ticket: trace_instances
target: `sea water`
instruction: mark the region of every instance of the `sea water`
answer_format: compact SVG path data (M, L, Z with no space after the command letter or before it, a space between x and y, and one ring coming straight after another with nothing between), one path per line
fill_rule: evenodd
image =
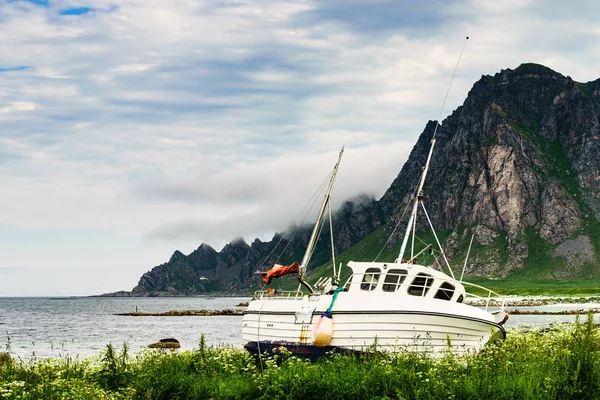
M0 298L0 352L8 350L12 355L23 358L40 357L85 357L99 354L110 342L118 349L126 342L130 351L136 352L163 338L175 338L180 342L182 349L191 349L198 346L201 335L205 336L206 343L210 345L230 345L242 347L241 324L242 316L167 316L163 317L149 316L116 316L117 313L138 312L159 313L174 310L196 310L245 309L237 305L242 302L247 302L251 298L215 297L169 298L73 298L63 299L41 298Z
M245 309L237 305L251 299L242 297L209 297L175 298L156 297L152 298L73 298L63 299L41 298L0 298L0 352L9 351L13 356L25 358L67 357L80 358L97 355L111 342L118 350L126 342L132 354L163 338L175 338L180 342L182 349L192 349L198 347L200 336L204 335L206 343L213 346L242 346L241 316L167 316L163 317L147 316L116 316L117 313L136 312L159 313L174 310L200 310ZM508 328L521 324L548 324L554 321L562 322L575 320L575 315L511 315L506 324ZM581 309L584 313L590 305L563 304L558 306L514 307L523 309L557 311L564 309Z

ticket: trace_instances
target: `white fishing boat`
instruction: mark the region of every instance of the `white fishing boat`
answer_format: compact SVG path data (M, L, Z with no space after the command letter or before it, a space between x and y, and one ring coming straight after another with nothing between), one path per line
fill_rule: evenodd
M318 281L312 286L303 279L324 220L324 214L329 205L331 191L339 163L338 158L315 227L301 264L288 267L275 266L273 276L297 271L300 284L297 291L260 290L255 294L243 316L243 337L246 349L255 353L283 347L296 354L318 355L331 350L358 352L374 349L394 352L412 350L437 353L451 348L454 352L476 351L492 339L505 339L506 333L502 325L508 317L502 299L492 291L476 285L455 278L436 235L432 230L442 258L446 264L449 274L418 263L420 254L414 254L415 220L420 206L430 222L422 202L423 198L422 190L435 142L434 137L426 166L423 172L398 259L390 262L350 262L346 265L353 271L350 277L344 284L336 285L339 273L334 271L331 277ZM411 255L407 261L403 259L409 239L412 238ZM324 320L328 322L325 328L315 326Z
M409 350L433 353L439 353L450 349L455 352L479 351L488 341L507 337L503 325L508 317L502 298L492 291L463 281L464 265L460 278L456 279L423 203L423 189L435 145L436 126L425 166L414 194L414 200L398 257L390 262L347 262L352 273L344 283L339 281L341 265L337 272L334 255L332 276L318 281L311 286L305 279L305 274L328 208L331 222L330 195L342 155L342 150L332 172L328 188L302 262L288 267L277 266L265 274L264 279L267 283L273 277L296 272L300 283L297 291L260 290L255 294L243 316L243 337L245 348L254 353L260 353L284 347L293 353L314 356L330 351L357 352L372 350L396 352ZM433 247L429 246L415 254L416 219L420 208L423 212L435 239L437 256L435 265L421 265L418 260ZM436 269L437 261L442 261L448 273ZM410 257L404 258L410 240Z

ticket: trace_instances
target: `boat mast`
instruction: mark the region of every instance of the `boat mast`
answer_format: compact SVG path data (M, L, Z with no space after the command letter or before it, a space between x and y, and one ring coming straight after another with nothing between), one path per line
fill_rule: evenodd
M313 291L309 284L304 281L304 276L309 262L311 258L323 223L323 216L326 210L330 200L330 196L336 176L341 159L344 151L344 147L342 147L335 165L332 172L327 191L322 204L310 239L305 253L298 271L298 281L303 285L311 292Z
M433 139L432 137L431 146L426 163L425 167L422 174L417 191L417 194L409 220L407 226L406 230L401 247L398 259L401 262L403 258L411 231L412 229L414 234L413 226L413 221L416 217L417 212L419 203L422 201L423 195L422 191L427 174L431 158L436 141L435 137L435 133L439 124L439 121L435 129Z

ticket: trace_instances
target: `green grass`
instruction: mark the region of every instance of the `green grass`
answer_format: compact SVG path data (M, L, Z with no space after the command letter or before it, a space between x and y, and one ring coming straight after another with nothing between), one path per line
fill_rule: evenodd
M520 279L524 278L529 279L545 279L552 278L551 273L563 266L566 262L563 258L557 259L553 254L558 245L552 245L539 236L532 228L526 228L521 238L527 243L528 249L528 257L523 268L513 272L513 279Z
M501 233L494 241L486 245L480 244L477 240L473 240L471 251L469 254L469 262L475 262L480 265L488 264L497 255L497 262L502 266L506 264L509 260L509 254L507 244L507 236L505 233ZM454 260L455 268L462 267L463 264L468 252L470 237L458 241L458 246ZM464 228L462 227L457 230L461 232Z
M600 277L588 278L581 278L570 280L542 279L515 277L504 278L506 279L493 279L477 277L468 277L467 281L473 283L486 287L503 295L533 295L556 296L571 296L575 295L586 296L598 296L600 293Z
M4 360L0 366L0 398L7 399L231 399L442 399L600 399L600 332L589 315L587 322L541 328L510 329L506 341L489 344L477 354L458 355L449 352L437 358L430 358L418 353L407 352L395 354L380 353L373 349L360 357L335 354L312 362L294 357L285 352L259 360L240 348L208 348L202 343L196 350L177 353L158 351L147 351L132 357L125 351L118 353L108 348L100 358L82 360L58 359L32 361Z

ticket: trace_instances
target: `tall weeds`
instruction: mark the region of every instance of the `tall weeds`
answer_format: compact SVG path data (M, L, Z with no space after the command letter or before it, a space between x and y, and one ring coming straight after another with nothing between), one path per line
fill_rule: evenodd
M123 344L123 348L120 354L117 354L112 344L109 343L103 353L101 358L102 368L98 371L97 380L100 384L103 387L110 390L115 390L122 387L126 387L129 383L132 377L128 362L128 348L126 343Z
M12 361L0 365L0 398L124 398L157 399L333 399L395 398L402 399L600 399L600 332L590 315L586 322L540 328L512 329L504 343L491 343L476 354L458 355L449 351L440 357L430 358L417 353L383 354L372 350L358 357L333 353L314 362L294 357L285 351L262 359L262 368L257 358L240 349L228 347L208 347L202 337L197 350L178 353L167 351L145 351L131 358L126 347L119 353L109 344L99 358L78 361L68 360Z

